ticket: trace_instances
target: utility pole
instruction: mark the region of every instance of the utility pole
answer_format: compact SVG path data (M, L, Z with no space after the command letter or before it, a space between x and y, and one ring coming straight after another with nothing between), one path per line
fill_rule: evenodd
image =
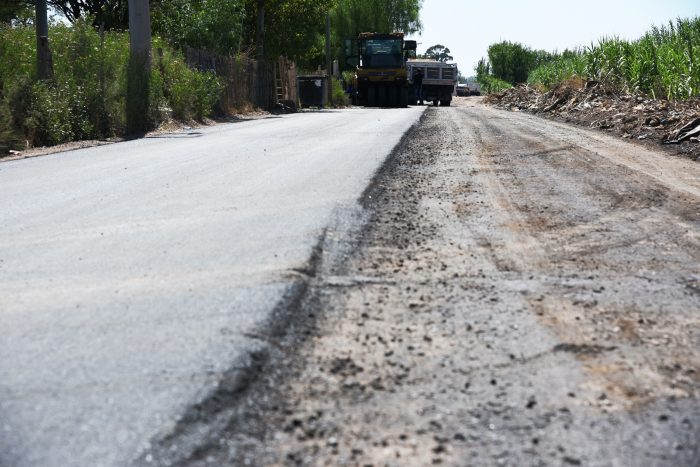
M51 79L53 76L53 69L48 37L48 21L47 0L36 0L36 24L37 46L37 73L38 79L43 80Z
M331 25L330 12L328 12L326 16L326 38L325 51L326 59L327 81L327 85L328 99L329 103L332 102L332 73L333 75L331 52Z
M260 61L264 60L264 45L265 23L265 0L258 0L258 13L257 17L256 40L256 55L258 60Z
M149 0L128 0L129 16L130 54L127 89L127 130L129 134L143 133L149 128L149 107L151 56L151 32Z

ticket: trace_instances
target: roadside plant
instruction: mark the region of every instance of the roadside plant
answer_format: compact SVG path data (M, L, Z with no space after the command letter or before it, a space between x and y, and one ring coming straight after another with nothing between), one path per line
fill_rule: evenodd
M475 67L476 75L476 79L480 86L482 93L489 94L501 92L513 86L509 83L504 81L496 77L491 74L491 65L485 58L480 59L476 68Z
M118 31L102 32L95 28L91 18L76 20L73 25L57 24L51 27L54 79L50 81L37 81L35 75L36 40L32 26L0 26L0 148L16 147L19 140L26 140L30 146L51 145L79 139L99 139L126 134L126 93L129 52L128 33ZM154 127L171 116L188 120L201 120L211 115L219 98L221 87L220 79L211 72L200 72L189 68L180 53L167 46L160 38L154 39L154 66L149 79L150 106L146 116L149 126Z
M564 54L554 54L551 61L542 65L530 72L528 82L548 89L563 81L575 77L603 82L621 91L648 95L654 98L673 100L680 100L700 96L700 18L680 19L670 22L666 25L652 27L643 37L635 41L628 41L615 37L604 38L571 56Z
M3 98L0 102L0 155L6 154L9 150L18 148L20 143L13 121L9 106Z
M157 99L169 106L172 116L179 120L201 120L211 115L218 100L222 87L221 81L213 72L192 70L187 65L182 54L172 49L165 48L165 44L158 41L158 56L157 63L154 63L154 70L161 76L157 80L162 92L162 99L159 95Z
M340 80L336 78L332 78L331 85L332 83L332 89L331 102L334 108L338 108L347 107L350 103L347 95Z

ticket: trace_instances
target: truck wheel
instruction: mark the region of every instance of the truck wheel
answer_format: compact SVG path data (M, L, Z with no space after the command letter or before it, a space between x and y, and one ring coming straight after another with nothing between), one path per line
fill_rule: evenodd
M367 91L367 106L370 107L376 107L377 105L377 87L375 86L369 85Z
M398 95L399 91L399 89L395 87L390 87L387 89L388 101L388 107L389 107L393 108L398 107L399 99Z
M403 88L401 87L396 87L394 90L394 107L399 107L397 108L403 107Z
M434 100L433 102L433 106L436 107L439 105L439 101L438 100Z
M442 101L441 99L440 104L441 106L445 106L447 107L451 106L451 100Z
M388 107L389 102L389 98L390 88L382 87L378 87L377 91L378 95L378 103L379 107Z
M400 89L400 99L399 106L403 108L407 107L408 105L408 88L405 87Z

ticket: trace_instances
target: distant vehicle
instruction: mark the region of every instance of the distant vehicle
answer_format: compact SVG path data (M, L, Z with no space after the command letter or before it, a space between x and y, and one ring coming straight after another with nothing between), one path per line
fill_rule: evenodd
M456 90L456 94L461 97L465 97L470 95L470 89L468 84L458 84Z
M480 85L474 82L472 83L468 83L458 84L456 91L457 96L463 96L461 97L472 96L481 96L480 89Z
M417 90L413 83L413 77L417 68L421 68L423 73L423 81L422 88L424 101L431 101L434 106L450 106L452 98L454 94L458 79L458 71L457 64L440 62L434 60L424 59L410 59L407 64L409 81L409 103L416 106L417 100Z

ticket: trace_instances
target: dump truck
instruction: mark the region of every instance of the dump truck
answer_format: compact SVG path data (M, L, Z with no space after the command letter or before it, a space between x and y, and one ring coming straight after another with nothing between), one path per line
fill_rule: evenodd
M349 64L354 64L355 71L350 93L353 105L360 105L370 107L408 107L408 70L406 66L408 56L415 55L416 41L404 41L404 33L371 33L367 32L359 34L354 43L346 42L346 56Z
M413 77L419 67L423 73L422 89L423 93L423 101L431 101L434 106L441 105L450 107L452 98L455 93L456 86L458 81L458 71L457 64L453 63L447 63L429 59L413 59L408 61L407 65L409 80L409 104L414 105L418 102L417 87L413 82Z

